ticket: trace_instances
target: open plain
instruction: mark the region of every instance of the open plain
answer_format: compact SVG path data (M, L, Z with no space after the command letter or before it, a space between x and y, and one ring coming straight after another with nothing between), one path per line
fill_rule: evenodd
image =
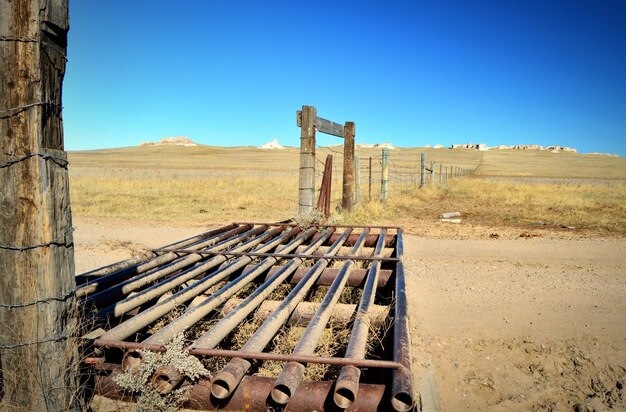
M417 190L412 182L393 181L386 205L374 198L349 214L337 210L331 218L341 223L397 224L406 228L405 248L415 379L433 376L439 396L432 402L449 411L466 410L626 410L626 257L626 160L619 158L565 154L424 149L431 160L473 169L476 174ZM70 166L75 233L76 273L121 260L233 220L283 220L294 216L297 192L297 150L261 152L253 148L167 148L159 147L70 153ZM393 150L391 167L415 163L422 148ZM463 222L457 224L441 223L438 214L460 210ZM378 156L378 152L360 150L361 159ZM320 148L317 156L323 159L329 150Z

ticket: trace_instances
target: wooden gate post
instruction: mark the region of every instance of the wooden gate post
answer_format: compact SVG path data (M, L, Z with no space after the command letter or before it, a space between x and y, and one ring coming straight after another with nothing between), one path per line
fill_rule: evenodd
M430 182L431 186L434 185L435 163L436 162L432 161L430 163Z
M361 202L360 185L361 178L360 169L360 158L359 156L355 156L354 161L355 183L355 204L360 204Z
M425 174L426 170L426 155L425 153L421 153L420 162L420 188L424 187L426 183L426 178Z
M301 117L301 140L300 157L299 180L299 215L306 215L311 213L314 207L315 187L315 122L317 114L315 106L302 106Z
M79 409L78 377L79 371L77 342L72 335L77 331L74 316L74 254L66 152L64 152L61 92L66 63L67 35L69 27L67 0L32 0L26 1L0 2L0 148L0 285L0 355L2 366L3 410L62 411Z
M354 169L355 132L355 126L354 122L345 122L344 129L344 148L343 171L342 203L342 208L348 211L352 211L354 202L354 183L355 178Z
M368 201L371 202L372 198L372 158L370 155L369 160L369 168L368 187Z
M388 184L389 162L389 152L388 148L382 148L382 162L381 185L381 199L383 202L387 200L388 196Z

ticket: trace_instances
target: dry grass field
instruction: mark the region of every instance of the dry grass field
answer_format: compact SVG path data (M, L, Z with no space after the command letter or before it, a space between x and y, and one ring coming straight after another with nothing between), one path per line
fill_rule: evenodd
M565 229L569 233L592 235L622 235L626 233L626 159L606 156L543 152L450 150L446 149L403 148L390 151L389 200L384 204L380 202L381 151L377 149L357 149L361 162L361 204L350 215L339 210L341 182L342 146L317 149L319 186L323 161L328 153L334 155L333 190L334 218L336 222L367 224L397 223L416 233L436 223L440 212L461 211L466 224L487 228L509 227L535 229ZM204 146L191 147L159 146L155 147L137 147L70 153L71 190L73 213L77 217L201 224L240 220L283 220L297 215L298 149L262 150L252 147L235 147L231 148ZM475 171L474 175L439 183L417 190L419 155L423 152L437 164L452 165ZM368 157L372 157L372 201L368 201Z

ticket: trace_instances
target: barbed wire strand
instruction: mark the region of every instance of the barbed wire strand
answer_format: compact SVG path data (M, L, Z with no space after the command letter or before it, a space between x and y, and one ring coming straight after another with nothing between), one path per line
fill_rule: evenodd
M47 153L41 152L34 152L0 163L0 169L8 167L33 157L40 157L45 160L49 160L63 168L67 168L69 162L62 158L51 155Z

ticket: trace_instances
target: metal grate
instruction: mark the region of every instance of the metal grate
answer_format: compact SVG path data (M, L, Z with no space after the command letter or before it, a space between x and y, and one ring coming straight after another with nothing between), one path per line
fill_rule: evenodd
M211 378L194 384L172 370L158 370L150 381L159 392L168 392L182 385L191 385L187 407L210 410L262 410L285 407L290 410L328 410L352 408L362 410L409 410L415 406L402 257L402 230L396 227L350 226L331 225L302 228L295 224L237 222L152 251L151 256L122 262L77 276L78 294L85 308L86 323L94 327L86 336L93 351L86 360L96 371L96 392L111 397L126 396L111 378L124 369L137 368L142 361L139 349L164 351L167 343L182 333L188 353L200 359L211 373Z

